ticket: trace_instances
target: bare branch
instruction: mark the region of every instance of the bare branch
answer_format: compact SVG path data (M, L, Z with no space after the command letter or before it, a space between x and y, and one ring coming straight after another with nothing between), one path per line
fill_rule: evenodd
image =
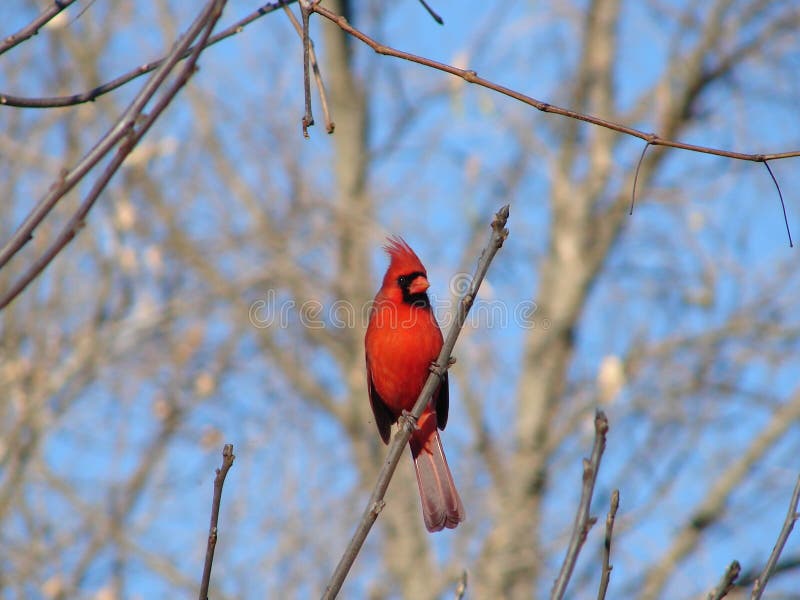
M324 7L314 4L311 10L329 19L342 29L369 46L377 53L405 60L454 75L466 81L507 96L547 113L551 113L582 121L644 140L650 145L670 147L695 152L754 162L763 162L787 158L800 157L800 150L768 154L751 154L692 144L664 138L655 133L649 133L615 122L541 101L478 76L475 71L456 67L389 47L376 41L351 25L345 17L336 14Z
M28 216L9 241L0 251L0 269L32 238L32 232L60 200L95 166L112 151L119 142L123 142L118 149L116 154L95 183L79 208L44 254L0 297L0 311L4 308L26 288L47 266L60 251L73 239L84 225L84 219L111 178L133 149L194 72L196 63L213 28L220 16L226 0L209 0L207 5L159 69L143 88L109 132L101 140L71 171L62 174L49 193ZM177 63L181 60L180 56L197 36L201 38L189 60L182 66L175 80L146 117L142 118L144 108L156 93ZM139 119L142 123L136 128Z
M491 225L492 234L478 261L475 272L468 288L458 304L454 321L448 333L436 362L409 416L401 420L403 424L394 437L363 515L328 584L322 598L330 600L336 597L371 528L385 504L384 497L397 465L413 430L416 421L429 403L433 393L439 386L442 377L450 364L451 354L481 284L496 253L502 246L509 232L505 227L509 214L509 205L505 205L497 212Z
M56 0L40 15L34 20L16 33L8 36L0 44L0 54L2 54L35 35L38 34L39 30L70 5L76 0Z
M309 40L308 48L310 64L315 80L326 125L326 131L330 134L334 132L335 124L331 119L328 101L324 85L319 68L313 41ZM289 7L284 5L284 10L301 39L301 41L304 37L304 31L303 27Z
M740 562L734 560L728 567L720 582L708 596L706 600L720 600L725 597L732 588L733 588L741 570Z
M581 496L567 552L550 596L552 600L561 600L564 595L580 551L590 529L596 521L589 513L593 493L601 460L606 444L606 437L609 427L607 418L603 411L597 411L595 417L595 436L593 450L590 459L583 459L583 483Z
M796 521L800 516L797 511L800 500L800 477L799 475L796 484L794 488L788 511L780 533L768 561L760 575L756 578L751 595L751 600L760 600L767 583L775 568L781 553L792 530Z
M610 562L611 545L613 532L613 528L617 511L619 506L619 490L615 489L612 494L610 502L610 508L606 520L606 524L603 555L603 567L598 595L598 600L604 600L606 595L612 569Z
M143 64L120 76L88 91L69 95L41 98L24 97L0 92L0 105L28 108L48 108L70 106L91 102L141 76L158 69L171 55ZM204 43L203 49L209 47L223 40L242 32L245 27L260 18L296 1L297 0L279 0L265 4L225 29L210 37ZM198 48L193 45L184 50L179 59L186 59ZM76 0L69 0L70 4Z
M226 476L233 464L235 457L232 444L225 444L222 453L223 459L222 466L216 470L216 476L214 482L214 489L211 512L210 525L204 566L199 595L199 600L208 600L208 591L215 548L218 537L218 522L221 500L222 491Z

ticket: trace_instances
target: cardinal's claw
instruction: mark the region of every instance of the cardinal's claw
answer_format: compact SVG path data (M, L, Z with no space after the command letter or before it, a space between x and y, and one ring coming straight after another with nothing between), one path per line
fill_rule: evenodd
M405 422L410 424L413 430L419 429L417 422L417 420L411 412L403 409L401 413L401 417Z
M437 361L433 361L429 367L429 371L439 374L440 371L443 371L441 367ZM456 357L452 356L448 359L448 363L444 370L448 369L455 364L457 360Z

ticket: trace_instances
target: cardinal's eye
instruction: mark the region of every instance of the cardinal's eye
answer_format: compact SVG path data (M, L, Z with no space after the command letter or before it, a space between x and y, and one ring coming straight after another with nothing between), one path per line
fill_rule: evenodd
M410 277L405 275L404 276L400 276L397 281L398 281L398 285L402 288L406 288L410 283Z

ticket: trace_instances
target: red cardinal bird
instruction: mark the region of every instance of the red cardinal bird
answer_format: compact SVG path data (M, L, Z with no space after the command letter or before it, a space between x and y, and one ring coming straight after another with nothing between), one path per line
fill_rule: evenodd
M389 443L391 426L404 411L411 411L427 379L431 363L436 360L443 344L443 338L426 292L429 287L426 270L418 257L401 237L389 238L385 248L390 258L390 263L374 302L365 338L367 381L370 401L380 435L385 443ZM432 532L455 527L463 520L465 512L447 463L437 429L444 429L448 418L449 395L447 373L418 422L418 428L412 433L409 443L414 461L425 525Z

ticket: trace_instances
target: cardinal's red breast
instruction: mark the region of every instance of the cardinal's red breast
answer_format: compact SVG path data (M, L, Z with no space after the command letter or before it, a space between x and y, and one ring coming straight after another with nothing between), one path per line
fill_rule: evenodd
M411 410L428 376L431 363L437 359L443 343L441 332L430 307L410 306L387 299L381 291L376 298L365 342L368 366L376 390L385 403L397 416L404 410Z

